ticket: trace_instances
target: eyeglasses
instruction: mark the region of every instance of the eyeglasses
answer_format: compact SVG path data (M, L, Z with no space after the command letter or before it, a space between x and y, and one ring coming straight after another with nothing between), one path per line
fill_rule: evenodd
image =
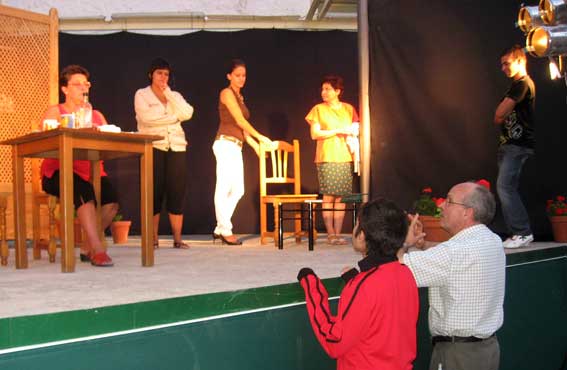
M472 208L466 204L452 201L453 200L447 199L445 201L446 204L451 204L460 205L466 208Z
M69 83L68 86L77 87L82 87L89 88L91 87L91 83L88 81L86 81L82 83Z

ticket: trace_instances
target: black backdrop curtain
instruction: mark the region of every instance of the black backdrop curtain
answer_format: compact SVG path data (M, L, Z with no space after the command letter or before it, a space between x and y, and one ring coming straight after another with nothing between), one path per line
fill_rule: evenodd
M273 139L299 139L302 151L302 180L304 192L317 192L317 182L313 161L315 145L309 136L309 129L304 118L311 107L320 101L320 80L325 73L336 73L342 75L346 83L344 100L358 106L357 33L339 31L311 32L272 30L249 30L236 32L198 32L182 36L152 36L123 33L101 36L60 35L60 65L81 64L91 71L91 100L94 107L102 112L110 123L120 126L125 131L136 131L136 124L133 103L135 91L148 85L147 70L151 60L158 56L168 59L174 68L175 90L179 91L195 109L194 117L183 125L190 145L187 152L188 166L188 198L185 204L183 234L211 233L215 224L213 202L215 179L215 160L211 148L218 125L217 103L220 90L227 85L225 66L230 59L236 57L244 59L247 64L247 83L243 92L247 104L251 111L251 121L258 130ZM133 233L139 233L139 205L138 160L122 159L107 162L106 166L113 182L117 185L122 214L133 221ZM251 148L244 148L246 193L236 210L233 220L236 233L257 233L259 228L258 160ZM169 233L169 225L166 215L162 213L160 233Z
M374 196L387 195L409 209L422 188L431 186L436 196L444 196L452 185L466 180L484 178L490 180L495 191L496 173L497 130L492 123L494 111L510 82L500 70L500 52L514 44L525 44L525 37L514 26L521 1L508 0L490 1L413 0L383 1L369 1L370 87L370 101L372 136L371 188ZM536 237L547 238L551 233L545 214L545 200L559 193L565 193L566 174L560 166L563 149L562 140L567 130L563 123L566 110L566 87L562 81L551 81L548 76L546 60L528 57L528 69L537 87L536 111L537 117L536 141L536 157L527 162L522 175L521 188ZM500 212L492 226L499 233L506 233Z

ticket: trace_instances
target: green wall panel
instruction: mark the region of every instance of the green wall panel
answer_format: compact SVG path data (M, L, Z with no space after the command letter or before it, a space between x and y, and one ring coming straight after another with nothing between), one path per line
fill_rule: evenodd
M159 369L165 370L194 369L295 369L316 370L334 369L335 363L325 355L311 333L304 306L301 305L280 310L268 311L172 327L145 332L9 354L0 357L0 369L52 370Z
M335 361L329 359L319 346L310 328L304 304L280 307L263 311L238 314L243 311L273 307L303 301L303 294L297 283L235 292L188 297L66 313L0 320L0 344L4 348L96 334L195 319L204 320L139 332L9 353L0 355L0 369L53 370L121 369L125 370L182 369L246 370L255 369L317 370L336 369ZM508 256L504 325L498 333L502 354L500 370L559 369L567 354L567 247L543 251L529 252ZM431 350L427 321L427 289L420 289L420 315L418 323L418 355L414 365L417 370L427 370ZM331 295L338 295L342 286L340 279L327 279L325 283ZM209 318L221 314L234 314L234 316ZM331 306L336 309L336 299Z
M500 342L502 358L502 369L544 369L559 370L567 355L567 260L561 259L526 265L509 267L506 272L507 276L504 326L497 332Z

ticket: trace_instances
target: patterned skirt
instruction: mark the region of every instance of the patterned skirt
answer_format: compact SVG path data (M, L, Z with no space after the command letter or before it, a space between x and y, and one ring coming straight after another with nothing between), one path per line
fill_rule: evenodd
M325 195L343 195L352 194L353 174L353 162L343 162L339 163L333 162L316 163L319 185L319 193Z

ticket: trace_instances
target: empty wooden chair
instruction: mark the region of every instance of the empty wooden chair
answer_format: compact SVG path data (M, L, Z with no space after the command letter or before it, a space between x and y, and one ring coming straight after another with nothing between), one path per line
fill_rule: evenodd
M293 140L293 145L283 141L276 141L277 147L267 147L260 143L259 156L260 198L260 235L261 243L265 244L267 236L273 238L275 246L278 246L278 236L279 228L284 226L279 224L278 205L286 203L294 203L300 206L307 200L315 200L319 196L316 194L301 194L300 149L298 140ZM307 236L307 231L302 231L301 226L301 211L295 212L294 231L296 242L300 243L302 235ZM274 210L274 231L267 231L267 212L268 204L271 204ZM277 184L287 184L290 188L290 192L285 194L271 193L269 187ZM289 170L292 163L293 167Z

